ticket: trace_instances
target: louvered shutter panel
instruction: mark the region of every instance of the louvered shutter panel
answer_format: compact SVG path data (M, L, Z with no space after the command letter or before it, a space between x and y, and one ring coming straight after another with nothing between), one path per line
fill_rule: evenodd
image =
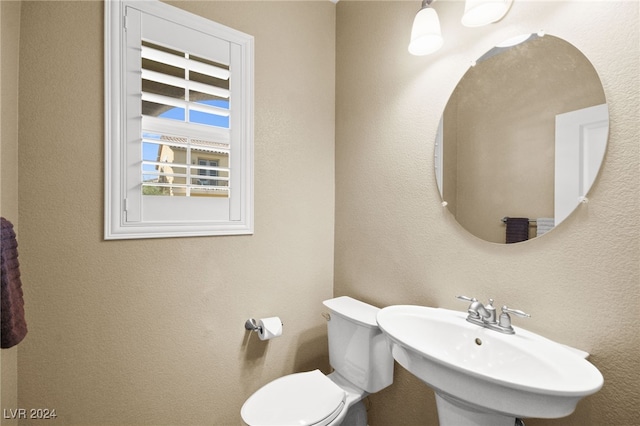
M132 202L128 207L128 219L157 222L172 221L229 220L233 212L230 200L233 179L231 143L231 116L232 93L231 44L227 41L131 8L127 12L127 35L130 50L135 51L141 72L135 74L140 81L129 92L136 95L138 103L134 111L139 118L140 126L136 134L131 133L132 149L139 150L139 155L131 156L128 180ZM215 161L218 165L201 165L200 159Z
M179 236L253 234L253 37L159 1L141 1L118 0L105 2L105 149L105 239Z

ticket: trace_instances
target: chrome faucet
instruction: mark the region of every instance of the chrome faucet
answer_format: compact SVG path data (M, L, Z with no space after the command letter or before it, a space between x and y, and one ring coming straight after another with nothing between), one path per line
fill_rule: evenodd
M508 308L506 305L502 307L502 311L498 321L496 315L496 308L493 306L494 300L489 298L489 302L486 306L475 298L471 298L459 295L455 297L461 300L471 302L467 310L468 314L466 320L471 323L497 331L507 334L514 334L515 332L511 324L511 318L509 314L513 314L522 317L530 317L530 315L522 311Z
M493 299L489 299L489 303L486 306L475 298L469 298L465 296L457 296L458 299L465 300L471 302L468 308L468 314L467 321L483 326L486 324L494 324L497 322L495 309L493 306Z

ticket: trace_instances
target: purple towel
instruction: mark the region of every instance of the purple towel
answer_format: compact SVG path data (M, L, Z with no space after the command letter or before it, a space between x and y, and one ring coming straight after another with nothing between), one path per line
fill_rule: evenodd
M18 344L23 340L27 332L27 327L24 315L24 308L23 293L21 285L16 236L11 223L4 218L0 218L1 222L1 230L0 253L1 286L0 299L1 300L0 313L1 318L0 343L0 348L9 348Z
M506 217L506 244L520 242L528 240L529 236L529 218L516 218Z

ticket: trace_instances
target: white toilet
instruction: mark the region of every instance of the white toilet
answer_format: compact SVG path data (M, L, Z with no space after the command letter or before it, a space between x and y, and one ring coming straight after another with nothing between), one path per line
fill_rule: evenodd
M367 395L382 390L393 382L393 359L388 346L376 322L378 308L346 296L323 301L330 312L328 323L328 340L330 363L335 371L326 376L318 370L292 374L277 379L265 385L248 398L241 408L242 421L251 426L326 426L367 426L366 410L362 401Z

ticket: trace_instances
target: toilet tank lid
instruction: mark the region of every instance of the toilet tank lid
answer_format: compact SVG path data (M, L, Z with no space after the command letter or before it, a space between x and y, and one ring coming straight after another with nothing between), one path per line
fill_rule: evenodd
M376 316L380 309L374 306L347 296L342 296L333 299L325 300L323 303L331 312L355 321L363 325L373 327L378 327L376 319Z

